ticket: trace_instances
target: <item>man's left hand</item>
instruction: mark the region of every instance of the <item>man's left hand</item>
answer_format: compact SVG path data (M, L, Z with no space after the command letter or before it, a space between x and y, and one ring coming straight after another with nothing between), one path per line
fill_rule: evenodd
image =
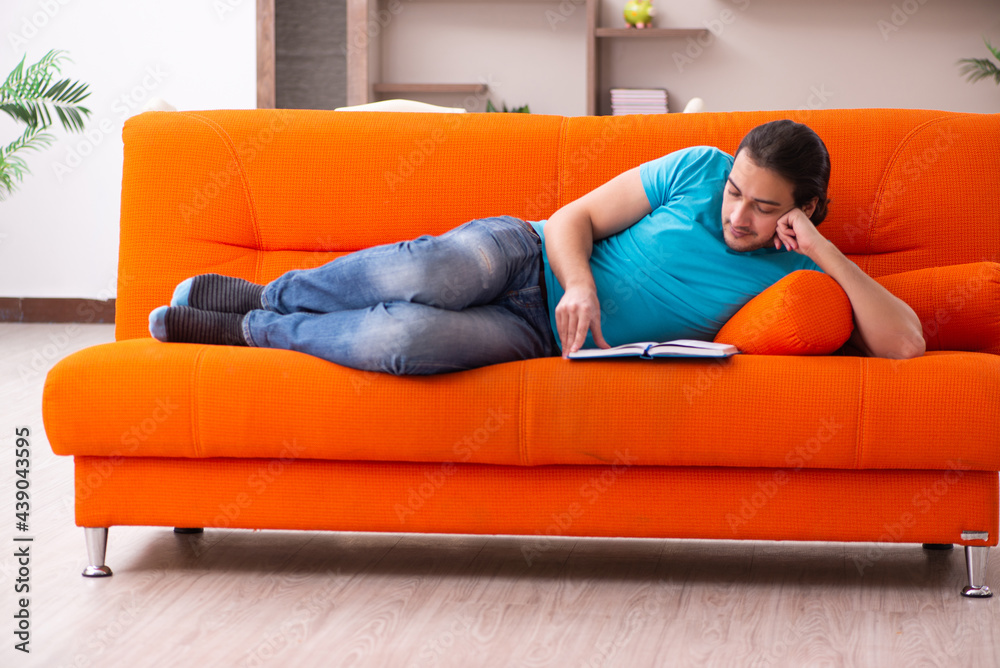
M787 250L791 250L810 257L817 246L825 240L802 209L794 208L777 220L774 242L776 250L784 246Z

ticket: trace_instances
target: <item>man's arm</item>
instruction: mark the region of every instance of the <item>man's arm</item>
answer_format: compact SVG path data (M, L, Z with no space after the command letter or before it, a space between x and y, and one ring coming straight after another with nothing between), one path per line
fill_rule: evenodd
M783 244L788 248L807 256L842 287L850 300L854 316L855 329L850 342L873 356L899 359L907 359L923 355L926 346L919 318L911 308L866 274L819 232L801 209L794 209L778 221L775 246Z
M610 347L603 338L600 327L600 305L589 263L594 241L608 237L636 223L652 210L637 167L620 174L606 183L556 211L545 223L546 251L553 273L566 292L555 309L556 323L564 357L580 348L585 341L588 330L592 331L595 343L602 348Z

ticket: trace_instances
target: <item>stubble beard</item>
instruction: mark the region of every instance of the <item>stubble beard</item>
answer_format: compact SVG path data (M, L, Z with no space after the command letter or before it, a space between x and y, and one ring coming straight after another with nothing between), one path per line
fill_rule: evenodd
M757 234L751 230L749 233L739 238L732 236L732 226L728 218L725 222L724 229L728 231L724 236L724 241L729 248L737 252L750 252L761 249L773 244L774 236L766 240L762 240L758 239Z

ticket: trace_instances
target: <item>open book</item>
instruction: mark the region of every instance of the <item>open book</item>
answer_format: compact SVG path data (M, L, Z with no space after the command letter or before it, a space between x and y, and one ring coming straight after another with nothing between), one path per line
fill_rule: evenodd
M625 344L606 349L594 348L582 349L576 352L569 353L568 358L573 359L601 358L616 357L638 357L648 359L659 357L727 357L740 352L735 346L727 344L694 340L683 339L664 342L641 342Z

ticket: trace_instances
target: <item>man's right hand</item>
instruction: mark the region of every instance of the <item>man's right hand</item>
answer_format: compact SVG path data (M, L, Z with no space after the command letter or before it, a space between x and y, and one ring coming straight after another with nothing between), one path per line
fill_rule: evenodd
M556 327L564 358L571 352L577 351L585 342L588 331L592 332L594 341L600 348L610 348L602 336L600 322L601 310L589 262L595 242L621 232L651 212L652 206L645 191L638 166L622 173L581 197L563 206L551 215L544 225L547 257L556 280L567 290L555 309Z
M556 322L564 359L571 352L576 352L584 344L588 331L592 332L594 342L601 348L610 348L609 344L605 341L601 332L600 317L600 304L595 288L587 286L572 286L567 289L555 310Z

